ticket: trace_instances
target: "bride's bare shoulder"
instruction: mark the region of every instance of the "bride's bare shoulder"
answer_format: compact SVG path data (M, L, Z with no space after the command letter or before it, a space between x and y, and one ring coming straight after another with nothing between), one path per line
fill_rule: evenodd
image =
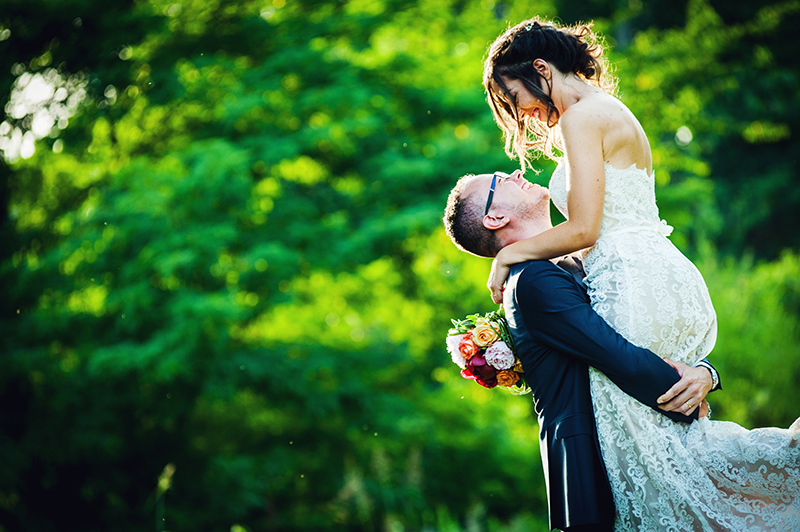
M585 98L575 103L565 110L559 120L559 125L562 130L579 129L594 126L601 126L613 117L614 111L613 106L603 97L593 97L589 98Z
M634 117L630 110L617 98L603 92L599 92L577 102L567 109L559 121L562 128L568 129L586 127L597 127L601 129L615 128L628 123Z

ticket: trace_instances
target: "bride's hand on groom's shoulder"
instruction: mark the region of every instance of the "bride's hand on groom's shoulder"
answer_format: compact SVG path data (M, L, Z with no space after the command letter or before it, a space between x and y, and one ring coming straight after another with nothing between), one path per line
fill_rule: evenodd
M700 406L699 417L708 416L708 406L704 399L713 386L710 374L704 367L692 367L685 364L667 359L663 359L678 372L681 379L657 400L662 410L679 412L688 416Z

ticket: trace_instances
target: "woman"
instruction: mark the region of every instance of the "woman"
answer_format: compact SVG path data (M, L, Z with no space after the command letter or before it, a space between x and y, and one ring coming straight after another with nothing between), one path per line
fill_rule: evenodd
M519 157L524 169L531 148L560 161L550 183L551 198L568 220L532 238L505 247L495 259L488 284L494 301L500 303L508 265L532 259L549 259L582 250L586 281L593 308L627 339L658 354L692 365L709 353L716 339L716 317L701 273L666 238L672 229L657 218L651 153L646 135L634 115L613 95L614 85L601 79L606 68L602 47L589 27L565 28L532 19L509 29L491 45L485 65L484 85L496 120L505 133L507 154ZM599 436L617 508L616 530L800 530L800 422L788 430L773 429L745 430L732 423L702 420L687 427L674 423L625 395L601 373L591 370L591 386ZM689 414L699 405L685 404L682 412Z

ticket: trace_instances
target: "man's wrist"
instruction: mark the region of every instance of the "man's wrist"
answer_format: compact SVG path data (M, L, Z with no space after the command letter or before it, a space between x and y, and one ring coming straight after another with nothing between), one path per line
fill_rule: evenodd
M705 359L696 363L694 367L702 367L708 370L711 376L712 384L710 391L720 389L719 375L715 368L709 363Z

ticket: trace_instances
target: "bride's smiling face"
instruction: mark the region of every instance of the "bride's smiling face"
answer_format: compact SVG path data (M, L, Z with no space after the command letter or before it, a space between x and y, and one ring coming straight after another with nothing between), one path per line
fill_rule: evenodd
M548 115L548 106L543 102L534 96L524 85L520 79L509 79L504 77L503 80L509 93L515 98L517 108L521 116L527 116L546 123Z

